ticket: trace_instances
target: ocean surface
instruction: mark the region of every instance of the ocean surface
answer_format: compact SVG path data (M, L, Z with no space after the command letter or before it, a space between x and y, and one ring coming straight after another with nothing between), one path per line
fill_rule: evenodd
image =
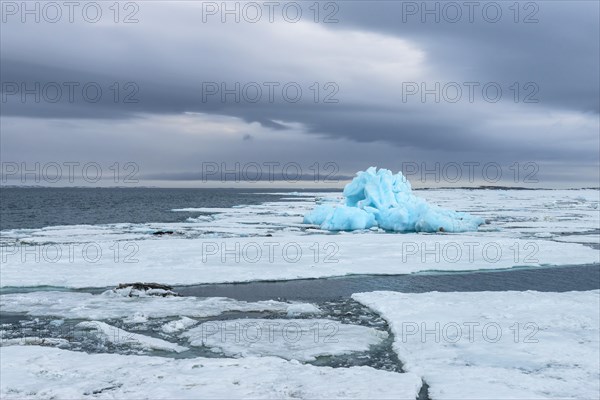
M173 213L170 209L196 207L221 207L226 208L238 205L252 205L276 200L278 196L261 194L272 192L279 193L283 190L267 189L174 189L152 188L25 188L10 187L0 189L0 230L13 229L28 229L59 225L164 222L183 222L190 216L185 213Z

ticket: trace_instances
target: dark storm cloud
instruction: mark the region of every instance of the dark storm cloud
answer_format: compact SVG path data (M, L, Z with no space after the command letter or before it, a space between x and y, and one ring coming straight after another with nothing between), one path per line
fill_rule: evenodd
M26 63L4 59L2 63L4 82L20 82L31 88L38 82L76 82L81 84L77 87L75 101L71 104L65 91L60 102L54 103L43 102L35 103L32 95L26 95L26 102L22 103L20 94L6 96L9 101L4 104L4 114L40 118L134 118L139 113L172 114L187 112L213 113L239 117L248 122L257 122L266 127L285 131L286 126L274 121L299 121L305 124L309 132L319 133L331 137L343 137L360 142L385 141L405 146L432 150L486 152L508 151L513 156L527 157L532 155L532 148L514 149L510 142L493 140L477 129L477 121L469 114L453 115L442 110L443 104L421 109L408 104L399 104L392 106L379 106L341 103L324 105L307 103L293 104L284 102L255 104L224 102L217 96L208 97L206 102L202 98L202 82L185 81L164 83L138 79L134 82L141 88L134 98L140 101L131 103L115 102L110 87L117 81L124 81L118 76ZM98 103L82 99L79 89L87 82L98 84L105 93ZM542 152L541 156L551 158L556 155ZM566 155L563 148L561 154Z

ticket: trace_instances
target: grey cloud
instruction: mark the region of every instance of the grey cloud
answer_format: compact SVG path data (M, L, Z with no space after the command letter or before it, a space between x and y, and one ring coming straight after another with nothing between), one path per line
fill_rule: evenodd
M566 107L578 110L600 112L600 75L600 27L599 23L600 3L592 1L536 1L519 3L519 23L515 23L514 2L476 2L480 11L485 4L499 4L503 13L501 20L495 23L487 22L480 12L475 12L472 24L468 18L467 7L462 6L463 15L457 23L447 22L455 16L449 16L445 19L441 10L445 3L464 4L468 2L369 2L352 1L343 4L340 10L340 24L331 24L335 28L343 28L349 25L362 29L411 38L426 48L440 71L448 71L450 76L473 81L525 82L530 81L537 82L541 89L540 97L544 104ZM433 15L421 15L425 3L431 9L435 3L440 6L440 20L436 23ZM417 4L417 15L402 13L407 4ZM523 23L528 16L537 23ZM423 16L427 22L421 23Z
M202 96L202 81L245 80L262 77L310 82L310 74L285 73L276 55L263 63L263 71L249 70L243 60L257 47L269 43L258 43L249 38L239 38L232 48L219 47L218 40L198 42L185 35L199 33L188 25L166 19L161 29L176 33L160 41L148 43L161 35L146 37L132 28L130 35L114 26L98 28L58 27L56 37L37 37L23 26L3 26L1 70L3 82L97 82L106 93L97 104L84 101L49 103L22 103L16 95L2 105L2 115L33 118L116 119L138 118L142 114L177 114L193 112L235 116L285 134L287 126L277 121L302 123L310 133L324 137L346 139L359 143L386 142L408 151L427 151L439 158L466 157L471 158L561 160L567 163L577 160L598 161L598 153L580 138L572 137L570 131L562 132L562 141L582 141L563 147L559 127L544 140L540 132L529 131L526 125L516 131L507 131L504 137L488 124L493 111L479 109L479 103L462 107L445 104L400 103L399 87L391 86L376 99L359 94L369 92L370 82L355 82L352 93L340 86L339 104L287 103L279 99L274 103L223 102L212 96L206 102ZM326 24L327 29L378 32L413 41L427 53L428 80L500 82L505 89L513 82L536 82L540 86L539 106L497 104L497 113L508 120L516 118L511 109L518 106L522 113L566 110L596 117L600 107L598 2L537 2L539 22L534 24L513 23L508 17L495 25L478 19L476 23L422 23L411 17L407 23L402 21L402 2L350 2L340 2L339 24ZM79 33L69 60L57 52L40 51L41 56L20 50L19 43L30 42L26 48L36 48L31 42L38 40L38 47L63 48L66 44L60 42L72 31ZM115 83L134 82L139 88L137 103L114 102L109 88ZM93 43L101 38L125 45L131 50L109 53L104 46L102 57L97 57L97 48L80 44ZM12 30L11 45L4 32ZM140 30L155 29L141 23ZM210 27L201 27L201 32L208 33Z

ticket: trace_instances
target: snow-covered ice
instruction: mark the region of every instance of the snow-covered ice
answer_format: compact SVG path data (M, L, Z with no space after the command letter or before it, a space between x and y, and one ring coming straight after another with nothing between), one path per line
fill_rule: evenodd
M171 321L163 325L161 328L162 331L168 334L179 332L189 328L197 324L198 321L187 317L183 317L177 320Z
M239 359L212 359L208 358L178 359L145 356L110 354L92 354L35 346L11 346L0 348L1 367L0 394L3 399L33 398L37 399L60 398L76 399L83 398L188 399L289 399L308 398L347 399L407 399L414 400L421 386L421 379L412 373L401 374L378 370L368 367L334 368L308 365L273 357L254 357Z
M429 387L430 398L435 400L448 399L589 399L598 398L600 391L600 290L582 292L548 293L530 291L524 292L489 292L408 294L395 292L354 293L353 298L382 315L390 324L394 337L394 347L406 370L422 376Z
M10 257L0 270L1 286L51 286L77 288L114 286L122 282L157 282L170 285L177 285L332 277L353 274L407 274L425 271L461 271L511 268L517 266L543 266L591 264L599 262L600 251L578 243L561 243L543 238L513 238L489 232L480 232L468 234L396 234L346 233L335 235L301 235L282 238L263 237L243 238L142 240L137 242L136 262L115 262L111 248L114 244L110 242L97 244L104 256L92 263L84 254L76 253L73 259L65 258L54 263L37 262L32 256L23 261L18 256Z
M76 325L76 328L89 331L95 334L98 338L104 342L116 344L123 346L127 346L144 350L159 350L170 351L179 353L188 350L188 348L160 339L136 333L132 333L100 321L85 321Z
M600 246L600 236L597 234L593 235L571 235L560 237L553 239L560 242L581 243L585 243L596 244Z
M239 357L256 356L278 356L288 360L312 361L321 356L339 355L369 350L370 346L378 344L388 336L387 332L364 326L349 324L345 324L329 319L239 319L235 320L205 322L181 335L187 338L191 346L205 346L216 352L229 356Z
M69 346L69 342L67 339L57 338L44 338L37 336L21 336L23 337L4 339L6 338L2 338L1 345L4 346L18 346L29 345L46 346L65 347Z
M127 297L116 295L110 290L101 294L55 291L6 294L0 296L0 307L3 312L11 312L22 313L33 316L48 316L71 319L103 320L110 319L124 319L129 320L132 316L148 318L162 318L175 316L184 317L206 317L217 316L227 311L238 311L242 312L261 311L288 313L289 308L298 312L298 303L288 303L270 300L266 301L252 302L241 301L220 297L200 298L188 296L184 297ZM301 306L300 311L304 309L313 314L315 307Z
M482 218L465 213L444 209L437 206L428 204L425 200L414 195L409 181L399 172L395 176L390 170L371 167L365 171L358 172L353 180L345 186L343 193L345 197L345 204L331 205L321 205L303 218L305 223L319 225L323 230L342 231L360 230L378 227L387 231L406 232L457 232L474 231L485 222Z
M287 316L296 316L304 314L318 314L322 311L318 307L313 304L307 303L292 303L287 308Z

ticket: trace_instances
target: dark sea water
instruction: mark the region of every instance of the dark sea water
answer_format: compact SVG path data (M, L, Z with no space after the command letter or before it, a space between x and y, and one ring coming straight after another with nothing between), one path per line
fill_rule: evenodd
M532 290L544 292L558 292L600 289L600 269L598 265L576 266L537 268L526 268L496 271L453 272L449 273L398 275L362 275L320 279L296 280L281 282L254 282L238 284L222 284L198 285L174 288L181 295L191 295L201 297L228 297L248 301L276 299L318 302L348 298L354 293L376 291L395 291L407 293L421 293L433 291L447 292L502 291L517 291Z
M259 194L263 193L281 193L287 190L277 189L176 189L150 188L21 188L9 187L0 189L0 230L39 228L57 225L164 222L183 222L190 216L184 212L175 213L169 210L178 208L213 207L230 207L244 204L251 205L271 201L276 201L283 196Z

